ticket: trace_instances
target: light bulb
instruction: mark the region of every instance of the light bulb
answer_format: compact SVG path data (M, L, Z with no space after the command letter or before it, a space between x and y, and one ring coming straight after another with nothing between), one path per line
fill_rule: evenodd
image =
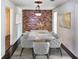
M36 16L41 16L41 13L35 13Z

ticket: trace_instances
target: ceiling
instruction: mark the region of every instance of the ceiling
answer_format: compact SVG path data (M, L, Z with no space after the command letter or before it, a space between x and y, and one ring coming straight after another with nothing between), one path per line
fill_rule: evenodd
M52 9L70 0L56 0L52 1L48 0L41 0L44 2L40 5L41 7L41 9ZM16 6L29 9L35 9L36 5L34 2L34 0L11 0Z

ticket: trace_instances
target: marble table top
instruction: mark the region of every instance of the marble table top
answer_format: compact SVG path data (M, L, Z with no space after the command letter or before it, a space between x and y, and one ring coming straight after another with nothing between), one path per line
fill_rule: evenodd
M51 40L56 38L49 32L29 32L28 39L26 40Z

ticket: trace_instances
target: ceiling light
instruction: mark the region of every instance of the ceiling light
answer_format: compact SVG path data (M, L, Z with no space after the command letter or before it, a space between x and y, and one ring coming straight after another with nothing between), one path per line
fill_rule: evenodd
M55 0L51 0L49 1L53 1Z
M35 0L35 3L38 4L42 4L42 0Z

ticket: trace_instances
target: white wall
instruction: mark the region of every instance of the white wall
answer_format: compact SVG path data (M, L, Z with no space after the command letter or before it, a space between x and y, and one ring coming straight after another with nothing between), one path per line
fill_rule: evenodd
M5 25L4 27L5 23L5 4L6 4L5 0L2 0L1 5L1 58L5 53Z
M78 56L78 11L77 13L78 9L78 4L75 4L75 49L76 47L75 51L75 55Z
M55 9L58 13L58 16L62 13L65 12L71 12L71 29L69 29L63 28L59 26L60 22L59 24L60 21L58 17L58 35L59 33L61 41L72 53L76 56L78 56L77 52L78 54L77 47L78 47L77 40L78 42L77 35L77 25L78 27L77 23L77 19L78 21L77 16L78 16L77 13L78 13L77 10L77 3L73 1L69 1L60 6Z
M16 15L15 11L16 13L15 6L15 5L8 0L2 0L1 3L1 57L3 57L5 53L5 19L6 21L5 14L5 8L8 7L12 9L10 10L13 10L12 16L13 15L11 19L11 39L12 37L11 41L11 45L16 41L16 37L15 32L16 34L16 30L15 26L16 28L15 23L16 23L15 20L15 13Z
M16 27L17 25L16 30L17 28L16 32L17 30L17 40L22 34L22 12L21 8L17 7L16 14Z
M10 21L11 19L10 24L10 32L11 30L10 34L11 32L10 44L11 45L12 45L17 41L16 34L16 7L12 2L10 5L11 10L11 14L10 17L11 15Z

